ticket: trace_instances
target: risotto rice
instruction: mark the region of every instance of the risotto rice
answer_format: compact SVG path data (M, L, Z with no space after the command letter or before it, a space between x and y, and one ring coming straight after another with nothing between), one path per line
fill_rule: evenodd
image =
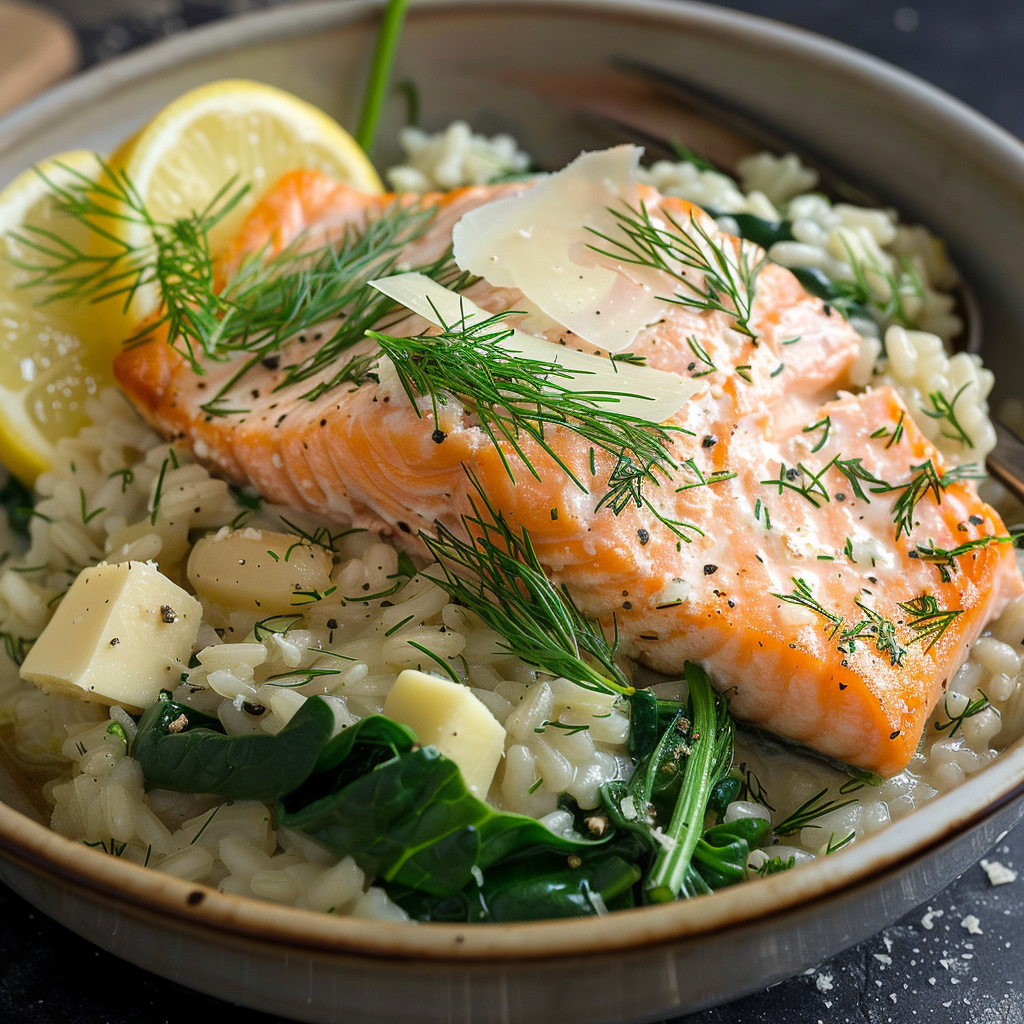
M421 573L402 575L399 551L365 530L331 534L304 512L267 503L214 477L182 447L157 438L117 392L107 391L91 404L91 425L59 444L56 465L40 478L27 549L4 525L2 542L9 555L0 573L0 622L8 652L0 673L0 733L8 751L42 793L52 827L62 835L130 861L232 893L314 910L402 921L409 916L348 857L339 860L297 831L276 827L264 803L145 789L141 766L128 752L137 721L124 710L45 692L19 680L16 661L80 570L97 563L154 562L172 581L185 586L189 552L199 538L227 528L280 531L315 539L331 552L331 590L300 613L262 617L258 610L214 605L207 600L192 662L182 674L172 699L217 716L228 735L277 733L313 695L328 695L343 726L380 712L399 672L408 668L457 672L506 731L504 758L487 797L494 807L535 817L557 834L573 835L574 817L558 803L568 793L584 811L598 807L600 786L630 774L628 713L616 698L549 677L507 653L501 638ZM769 256L785 266L816 269L841 282L866 274L874 302L856 323L863 350L849 386L889 383L901 393L918 425L952 463L983 460L995 441L986 403L993 377L974 356L947 354L946 343L961 328L948 290L957 280L941 246L924 228L901 226L893 212L834 204L814 191L816 176L793 158L762 154L741 164L741 183L689 163L656 162L644 175L657 189L713 208L725 230L735 230L737 214L792 221L793 240L773 244ZM757 736L738 734L736 760L743 791L726 809L725 822L753 816L780 823L815 796L840 801L854 791L857 799L751 853L748 874L759 875L771 859L801 861L825 855L873 833L981 769L1024 732L1024 598L1018 598L988 629L950 683L907 770L879 784L853 782L846 772ZM510 137L483 139L457 123L436 137L406 129L407 164L389 171L391 182L407 191L447 188L526 170L530 160ZM962 430L952 436L933 415L936 394L955 407ZM683 683L658 681L651 687L657 696L684 699ZM902 294L899 316L893 314L893 289Z

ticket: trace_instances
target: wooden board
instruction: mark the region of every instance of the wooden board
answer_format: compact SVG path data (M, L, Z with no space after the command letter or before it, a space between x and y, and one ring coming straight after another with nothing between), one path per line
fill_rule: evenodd
M17 0L0 0L0 115L59 81L76 69L80 61L78 44L72 29L56 15Z

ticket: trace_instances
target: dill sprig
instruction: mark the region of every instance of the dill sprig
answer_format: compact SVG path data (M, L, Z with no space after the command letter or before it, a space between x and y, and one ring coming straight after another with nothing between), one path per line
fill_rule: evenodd
M809 469L802 462L788 469L785 463L780 463L778 476L760 481L761 485L776 487L780 496L785 488L798 493L816 508L832 500L824 481L825 474L834 468L843 475L857 498L864 501L870 501L861 484L868 483L871 494L880 494L893 489L891 484L878 478L863 466L861 457L846 459L837 454L816 471ZM823 425L823 420L809 429Z
M863 613L864 617L841 633L838 649L843 653L853 653L858 640L871 639L879 653L889 656L892 667L901 665L907 653L906 647L901 643L896 635L896 625L874 609L867 605L858 597L854 602L857 608Z
M830 855L837 852L855 839L856 835L856 831L851 831L843 838L837 842L835 839L835 833L831 834L826 849L826 855Z
M247 371L281 349L283 343L333 319L344 318L342 324L312 356L285 367L283 387L318 374L364 337L365 331L401 308L397 303L366 287L368 280L391 271L404 248L427 230L436 212L433 206L396 200L363 224L348 226L336 240L308 250L303 236L271 258L263 251L247 255L220 288L208 235L242 199L250 187L229 180L202 210L167 222L154 218L128 176L99 159L103 173L98 181L62 164L69 181L61 184L39 172L54 196L57 208L104 241L111 252L96 256L47 229L27 225L15 236L32 255L16 264L30 274L23 287L46 289L45 302L73 298L97 302L120 297L126 311L140 289L156 288L160 297L160 311L127 344L140 342L158 328L166 325L168 341L199 374L204 373L201 359L224 361L241 353L249 357L203 408L208 414L230 413L219 405L224 395ZM450 252L418 271L458 289L470 280L454 266ZM119 237L116 226L126 222L145 229L146 243L136 244Z
M734 471L725 470L715 471L706 476L697 465L692 457L687 459L681 464L681 468L686 468L693 473L696 479L675 488L676 493L702 486L708 486L736 478L738 474Z
M990 700L983 691L977 691L982 695L968 703L960 713L955 715L951 713L948 707L948 696L944 699L943 708L949 719L944 723L936 722L935 726L936 730L942 732L948 730L951 739L961 727L964 721L977 715L990 706Z
M851 798L843 801L825 800L829 790L825 788L802 804L784 820L772 829L777 836L789 836L806 827L820 827L815 820L828 812L837 810L856 802L856 798Z
M838 455L834 461L835 467L846 479L851 489L857 498L863 501L871 501L861 486L862 482L870 485L869 489L872 494L884 493L890 486L887 482L877 477L863 466L861 457L842 459Z
M821 437L815 446L811 448L811 453L816 453L827 443L832 426L830 417L827 415L815 423L804 427L802 432L807 433L815 431L816 429L823 428L823 432Z
M907 328L916 328L918 324L906 309L905 299L911 296L924 298L923 283L911 260L905 256L900 259L898 275L890 272L873 260L861 259L853 251L846 238L840 238L853 274L853 281L833 283L847 304L873 310L883 322L894 321ZM868 278L870 272L882 281L888 294L887 300L878 298ZM855 309L841 310L848 319ZM832 302L838 309L842 302Z
M0 642L9 659L17 665L22 665L36 638L30 638L17 635L10 631L0 631Z
M973 551L980 550L996 544L1010 543L1016 545L1020 541L1022 534L1015 532L1001 535L987 535L968 541L949 549L939 547L931 540L917 544L909 554L909 558L915 558L936 565L942 582L951 582L952 574L959 571L956 559Z
M830 496L822 481L824 474L834 464L834 458L816 473L807 468L802 462L793 467L787 467L785 463L780 463L778 477L765 479L760 481L761 486L777 486L779 496L787 489L799 494L816 508L820 508L822 503L831 501Z
M687 530L701 537L706 534L695 524L665 516L649 501L643 486L652 482L657 486L658 478L651 470L651 464L638 463L629 453L622 453L617 459L608 480L608 490L596 505L596 512L607 506L617 517L626 507L644 508L679 538L688 543L693 539L687 535Z
M686 340L689 347L697 359L708 367L708 369L695 372L696 362L691 363L687 366L690 371L690 376L695 379L702 377L717 371L717 367L712 360L705 347L700 343L695 335L690 335Z
M549 442L549 428L564 428L615 458L606 493L596 507L609 507L617 515L630 505L646 509L683 540L687 530L700 534L697 526L664 517L646 496L646 487L670 480L677 465L668 448L672 429L614 409L626 395L611 390L578 391L561 383L578 376L578 371L569 371L552 361L529 358L504 348L502 343L514 333L503 324L506 312L475 323L464 320L442 327L440 334L398 338L376 331L367 332L389 359L417 415L422 415L416 399L429 398L436 424L440 409L454 396L458 398L494 446L510 479L515 480L513 467L503 445L507 445L536 480L541 475L523 446L528 438L559 467L582 492L588 489Z
M768 858L757 870L758 877L762 878L781 873L792 869L796 863L795 855L791 855L787 859L783 860L780 856L773 856Z
M904 422L906 411L901 411L897 421L891 433L887 429L885 426L880 427L869 435L872 439L887 438L885 449L889 449L901 440L904 432Z
M815 599L810 586L805 579L793 576L791 580L795 588L792 594L784 594L772 592L771 596L775 597L784 602L809 609L825 620L827 624L824 628L830 639L834 637L845 621L843 617L836 614L828 609Z
M914 514L917 506L929 491L933 494L936 504L941 503L942 481L931 459L923 463L911 466L911 470L917 474L899 488L903 491L893 504L892 512L896 528L895 537L897 541L904 532L909 537L915 525Z
M953 483L971 479L982 479L985 475L979 472L975 464L965 464L946 471L940 476L932 460L930 459L922 463L910 466L915 475L905 483L890 486L888 490L898 490L902 492L893 505L892 512L896 528L895 539L898 540L903 533L909 536L915 525L914 513L919 503L929 492L933 494L936 504L941 504L942 492Z
M963 612L962 609L942 610L939 606L936 598L929 594L923 594L910 601L898 604L900 608L910 616L906 624L916 635L909 643L924 643L923 651L928 652L939 641L944 633Z
M606 250L592 245L593 250L614 260L653 269L669 275L684 288L670 296L661 296L661 300L703 312L722 312L733 318L737 330L756 342L757 337L750 325L757 277L766 261L763 254L757 259L758 248L741 239L735 252L729 252L730 244L720 244L713 239L696 212L691 212L688 224L684 226L666 208L659 209L657 223L642 201L638 210L626 205L624 209L608 208L617 223L618 235L614 236L588 229L610 247ZM705 362L714 367L704 356L697 355ZM663 220L671 226L671 230L663 225Z
M747 762L742 762L738 767L737 772L741 786L737 799L754 801L766 807L769 811L774 813L776 809L770 802L769 793L753 770L749 768Z
M203 409L211 413L224 413L217 403L254 366L277 356L288 339L306 340L306 335L332 320L342 319L324 343L316 345L309 357L299 344L300 359L284 367L285 373L275 391L320 373L348 349L364 339L365 331L400 309L397 304L366 286L376 275L390 273L405 246L425 233L434 215L434 208L394 201L366 224L348 225L337 240L304 253L301 238L269 260L262 252L249 255L233 272L218 297L225 307L214 336L199 339L206 356L221 360L237 354L248 355ZM458 271L447 256L419 271L432 276L458 276Z
M285 376L275 390L306 380L323 372L335 364L344 353L366 338L367 332L374 326L385 332L397 322L408 317L410 313L399 303L365 284L373 277L385 276L392 271L399 253L398 246L383 260L362 266L350 295L351 307L330 337L319 346L312 355L285 367ZM413 272L420 273L454 291L460 291L478 279L458 269L450 248L440 257L431 263L413 268ZM317 385L302 397L311 401L347 381L358 383L365 378L369 368L368 356L355 361L361 366L360 374L354 374L352 363L346 364L330 379Z
M931 410L921 407L921 411L927 416L933 419L946 421L953 432L942 431L943 436L959 441L969 447L974 448L973 442L960 423L956 414L955 409L958 400L972 382L968 381L959 388L951 400L947 398L941 391L929 392L928 399L932 406Z
M230 305L214 290L214 272L208 238L210 231L237 206L250 188L246 185L236 188L236 178L225 183L202 209L168 222L154 218L124 170L114 170L97 155L102 172L98 180L66 164L57 165L68 178L63 184L37 170L53 195L57 209L103 241L109 253L92 254L49 229L27 224L12 234L33 256L15 263L30 275L22 287L47 289L45 302L74 299L96 302L120 297L126 311L139 291L155 285L163 299L160 316L146 325L146 333L166 323L170 342L195 365L197 348L215 350L221 336L220 324ZM143 228L147 241L140 246L119 236L117 224L129 224Z
M609 641L599 625L583 615L565 589L556 587L546 576L527 530L515 531L487 499L474 475L469 476L478 497L469 496L472 512L461 519L469 540L462 539L442 524L435 523L436 537L419 535L439 564L443 575L425 575L502 637L508 652L556 677L564 677L589 690L624 695L634 690L616 662L617 637Z

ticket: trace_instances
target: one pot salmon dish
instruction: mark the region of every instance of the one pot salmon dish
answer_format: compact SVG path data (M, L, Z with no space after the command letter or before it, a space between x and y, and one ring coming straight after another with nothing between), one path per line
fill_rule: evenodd
M995 437L987 409L993 375L957 345L963 329L957 276L940 241L888 210L832 201L796 157L762 153L739 160L733 178L692 156L647 165L635 145L582 153L562 170L540 172L510 136L483 138L459 122L434 135L408 127L386 192L360 150L323 114L301 105L318 138L290 161L215 175L201 200L159 179L194 141L221 89L258 97L268 119L300 101L251 82L208 85L180 99L107 160L75 153L54 158L0 194L8 258L1 295L11 339L29 336L0 419L0 443L11 470L0 580L0 766L22 781L37 814L60 834L102 853L231 893L323 912L397 921L491 922L594 915L695 897L836 855L964 781L1024 733L1024 598L1013 501L984 471Z

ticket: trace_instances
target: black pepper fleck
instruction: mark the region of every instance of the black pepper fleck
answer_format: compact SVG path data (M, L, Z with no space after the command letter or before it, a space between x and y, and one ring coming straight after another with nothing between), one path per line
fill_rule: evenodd
M714 574L718 570L718 566L713 564L705 564L703 567L703 571L704 575L709 576Z
M649 532L646 529L640 528L637 532L640 543L642 546L647 544L649 542L650 538Z

